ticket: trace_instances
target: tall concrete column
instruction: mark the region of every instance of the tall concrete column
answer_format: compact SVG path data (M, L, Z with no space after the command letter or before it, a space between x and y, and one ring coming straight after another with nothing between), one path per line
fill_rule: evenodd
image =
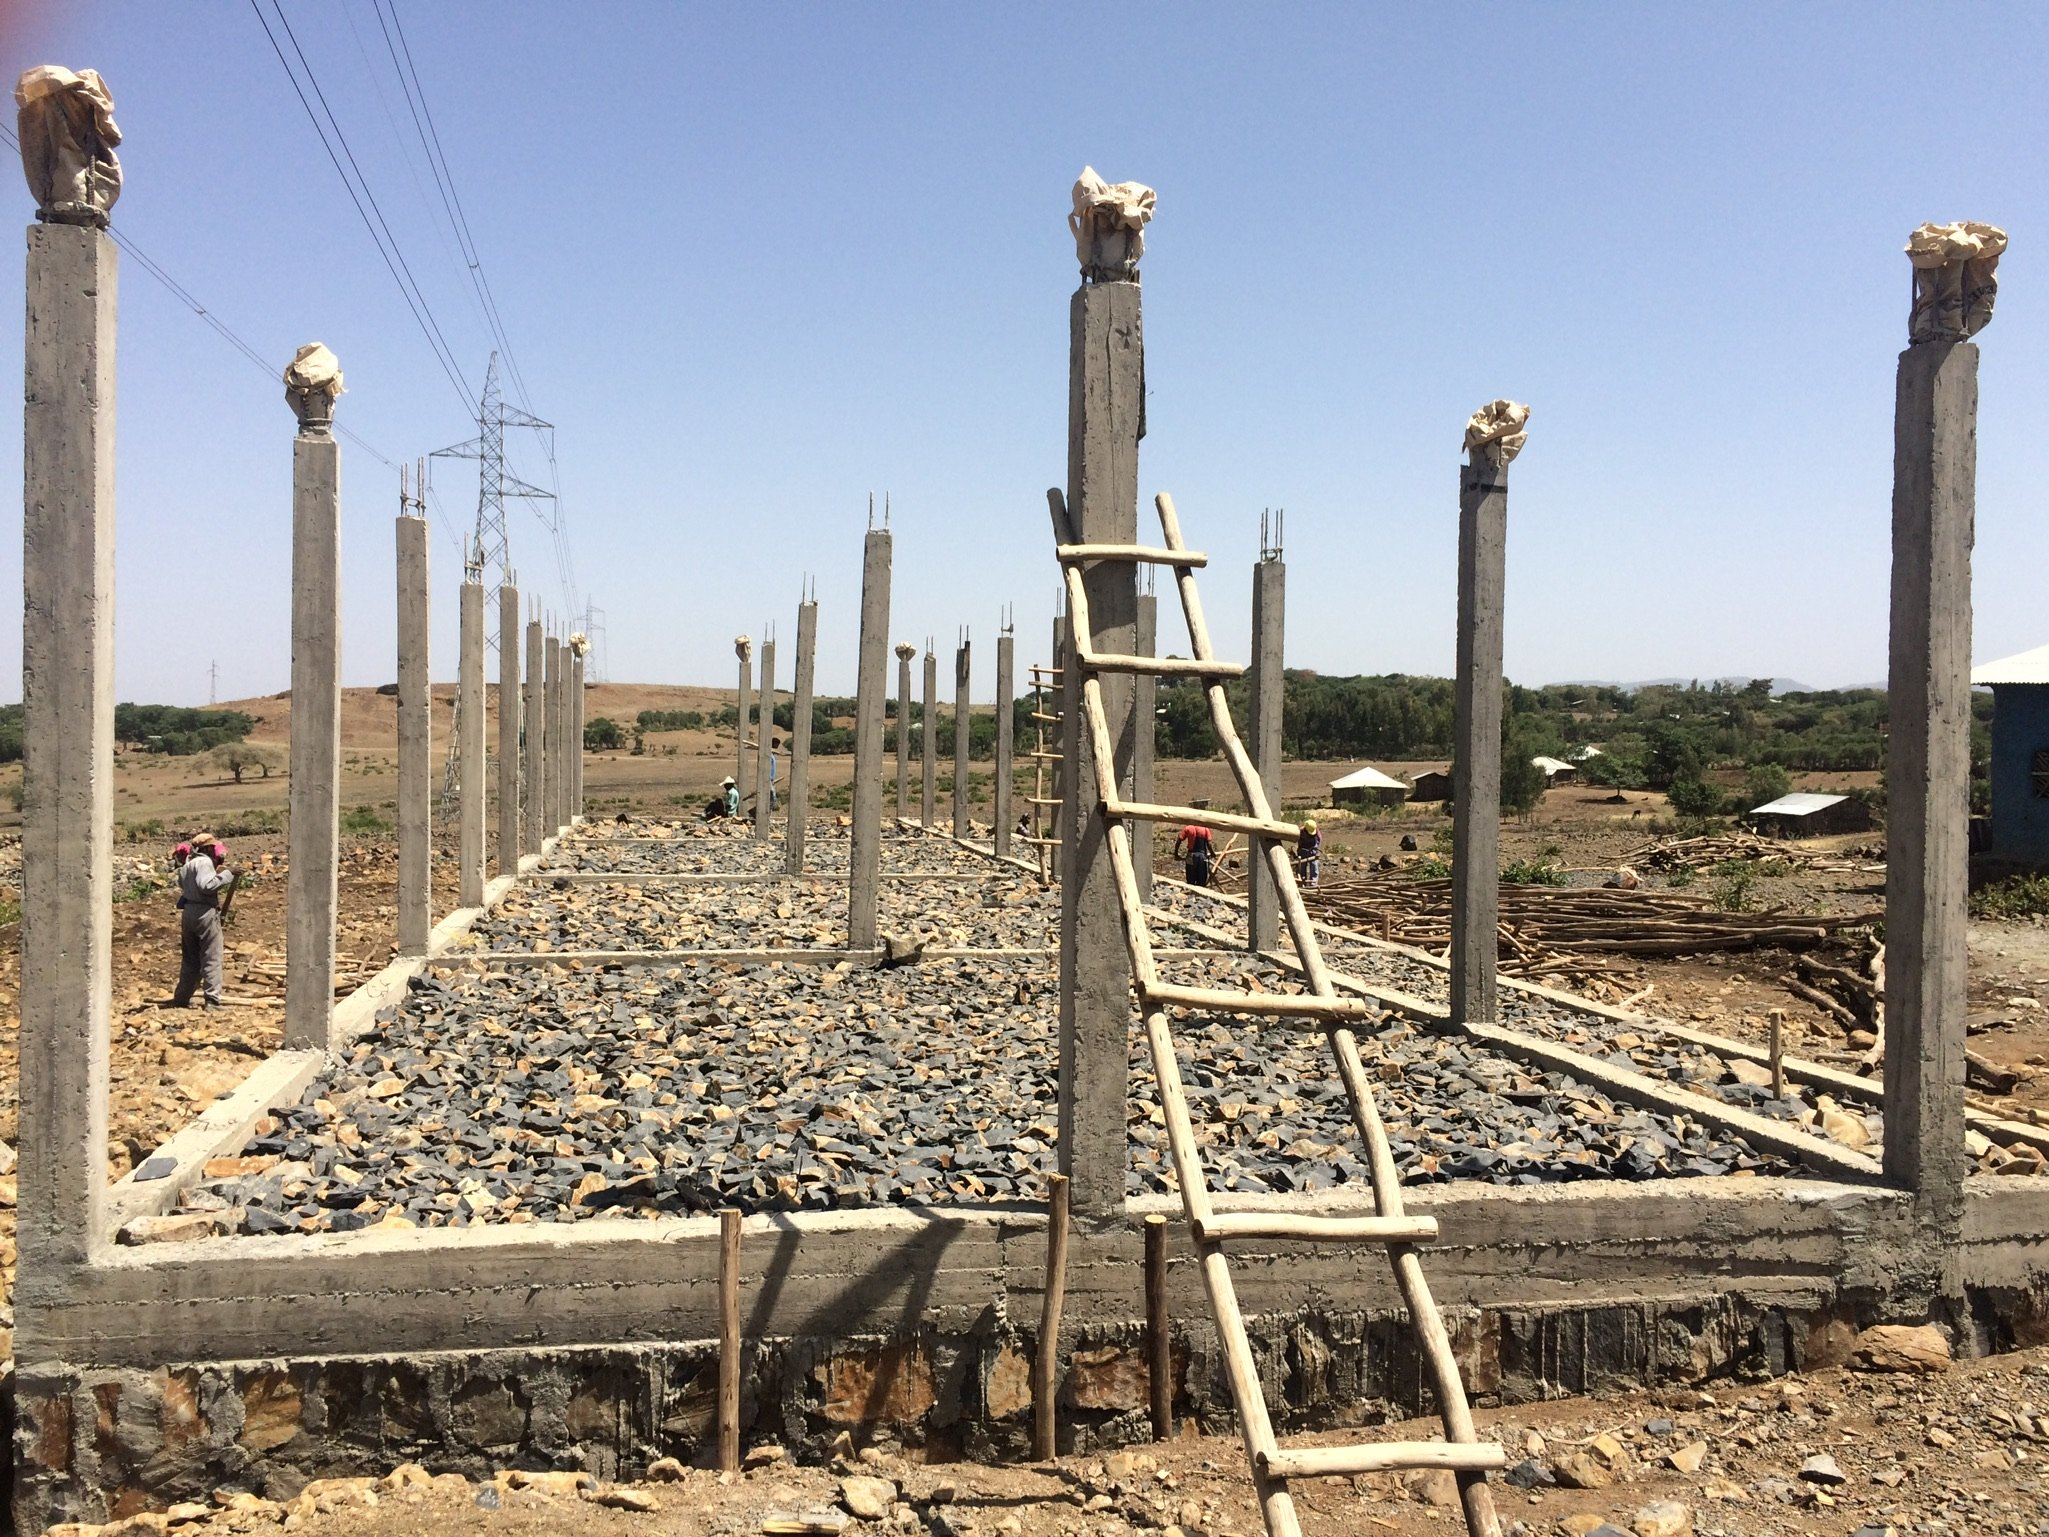
M996 670L996 722L992 843L997 857L1009 856L1012 851L1013 812L1012 799L1015 745L1014 736L1014 635L1006 629L998 636Z
M923 681L921 751L921 826L930 831L936 824L937 694L937 655L928 648L923 659Z
M758 745L755 761L755 779L756 797L754 835L757 840L767 841L771 831L771 773L773 757L775 693L775 641L766 637L761 646L760 685L757 708L759 719L757 730Z
M970 831L970 771L972 726L970 693L971 671L971 643L964 639L956 650L954 782L952 800L953 832L957 838L966 838Z
M1450 1011L1454 1020L1494 1022L1497 1018L1499 831L1507 468L1522 443L1519 431L1510 444L1481 423L1511 419L1518 428L1528 409L1498 400L1475 415L1467 430L1467 463L1461 467L1454 726L1454 833L1450 959Z
M522 822L524 845L529 852L538 853L547 835L546 819L548 800L547 765L549 736L545 692L543 627L539 620L530 620L525 627L525 683L522 714L524 718L523 762L526 791Z
M916 654L916 647L907 641L895 647L898 664L896 755L896 817L900 824L908 817L910 745L912 727L912 678L911 663Z
M1285 566L1278 553L1264 550L1255 566L1252 599L1251 754L1271 808L1278 817L1283 803L1282 786L1285 611ZM1275 949L1279 934L1278 896L1266 855L1271 839L1249 839L1248 948L1255 952Z
M892 550L892 534L871 528L865 535L856 706L856 738L849 875L849 945L855 949L873 949L878 942L878 899L881 826L881 773Z
M1916 305L1897 369L1888 696L1884 1167L1888 1178L1911 1190L1920 1239L1895 1275L1907 1296L1924 1295L1958 1322L1965 1306L1961 1270L1965 1175L1966 969L1971 604L1979 350L1967 338L1989 320L1993 289L1990 264L1961 261L1935 265L1916 256Z
M1149 675L1136 678L1133 687L1134 741L1133 798L1139 802L1155 802L1157 678ZM1150 902L1153 890L1156 825L1149 821L1127 822L1133 842L1134 872L1141 899ZM1135 655L1157 656L1157 597L1151 593L1141 593L1137 600ZM1254 868L1258 871L1261 862L1254 860Z
M458 720L458 902L463 907L481 906L483 899L485 862L486 740L484 673L485 669L485 590L480 580L466 579L459 589Z
M1070 653L1085 638L1076 631L1063 658L1063 815L1059 1139L1061 1169L1071 1176L1071 1210L1082 1220L1107 1224L1121 1217L1126 1189L1126 1110L1132 1006L1120 906L1101 815L1093 740L1083 721L1081 678ZM1134 274L1126 279L1086 280L1071 298L1067 526L1062 537L1077 542L1129 545L1136 542L1138 446L1145 424L1141 292ZM1129 654L1136 644L1136 573L1129 562L1098 562L1083 574L1094 651ZM1105 675L1100 681L1107 731L1115 759L1113 781L1128 794L1134 751L1133 692L1129 675Z
M548 723L546 750L547 803L546 820L548 837L556 836L563 824L562 808L565 800L566 753L563 737L563 700L562 647L559 637L551 635L545 639L544 709Z
M799 604L796 640L795 675L793 681L793 714L786 822L786 871L793 876L802 873L807 823L816 639L817 605L814 599Z
M571 751L571 793L568 814L571 826L580 820L583 814L585 756L584 733L586 711L584 650L580 646L573 650L569 665L571 722L569 736Z
M430 574L427 524L424 518L402 514L396 521L397 573L398 951L403 957L426 954L432 925L431 868L432 784Z
M97 228L45 222L27 230L24 437L23 799L17 1242L22 1286L16 1295L23 1343L37 1330L35 1294L104 1250L112 915L115 377L118 254L110 236ZM19 1358L32 1363L40 1352L33 1344Z
M749 740L752 693L752 642L750 637L743 635L735 638L735 647L738 669L736 737L738 741L735 772L735 784L744 800L751 788Z
M500 875L515 874L518 866L521 842L520 780L522 720L520 638L520 601L518 589L508 582L501 585L499 595L499 649L497 819L496 825L497 869Z
M318 388L288 391L301 425L294 442L294 485L290 775L288 793L287 982L283 1045L288 1049L330 1046L336 935L340 753L339 450L331 432L333 396Z

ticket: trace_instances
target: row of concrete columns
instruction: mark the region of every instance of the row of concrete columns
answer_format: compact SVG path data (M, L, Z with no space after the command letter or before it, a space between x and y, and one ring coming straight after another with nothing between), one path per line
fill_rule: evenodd
M500 588L496 863L499 876L516 873L523 845L530 852L581 814L582 659L574 645L545 637L539 620L526 627L529 677L521 695L520 592L510 581ZM396 526L398 584L399 954L426 954L433 922L431 893L432 759L429 562L425 519L402 511ZM458 904L467 908L484 903L486 879L486 595L479 568L469 567L459 590L456 771ZM521 805L523 733L526 804ZM316 1028L309 1012L303 1027Z

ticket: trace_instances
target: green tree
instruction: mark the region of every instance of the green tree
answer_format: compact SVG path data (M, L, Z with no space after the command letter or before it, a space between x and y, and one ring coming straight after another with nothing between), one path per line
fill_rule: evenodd
M610 718L600 716L586 722L583 733L585 750L592 751L619 749L625 745L625 734L620 725Z
M1666 793L1673 810L1684 818L1709 818L1721 812L1724 798L1721 791L1696 775L1670 783Z
M1751 765L1747 771L1743 792L1746 812L1786 795L1792 789L1790 776L1784 767L1775 763L1766 762Z

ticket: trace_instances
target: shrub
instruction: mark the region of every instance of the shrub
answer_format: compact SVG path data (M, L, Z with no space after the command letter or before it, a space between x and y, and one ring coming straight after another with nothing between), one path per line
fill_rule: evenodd
M2049 874L2016 874L1988 884L1971 893L1968 904L1970 914L1976 918L2006 920L2049 915Z
M389 832L392 824L384 819L375 808L365 805L358 805L344 810L340 817L340 831L346 834L365 836L372 836Z
M1748 912L1753 905L1753 890L1760 876L1757 864L1751 860L1738 859L1724 862L1714 867L1715 883L1710 892L1711 901L1719 908L1733 912Z
M600 716L586 722L583 731L583 745L586 751L617 750L625 745L625 733L617 722L607 717Z
M1565 872L1557 866L1540 858L1513 861L1502 866L1501 879L1508 884L1562 886L1568 881Z

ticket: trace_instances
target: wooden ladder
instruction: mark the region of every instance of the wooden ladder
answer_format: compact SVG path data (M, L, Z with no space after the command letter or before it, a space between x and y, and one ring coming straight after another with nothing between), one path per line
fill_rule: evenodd
M1069 605L1070 663L1079 671L1082 728L1090 733L1100 813L1119 897L1130 965L1145 1027L1182 1203L1223 1349L1225 1364L1266 1527L1271 1537L1301 1537L1289 1485L1291 1479L1421 1469L1453 1472L1470 1537L1500 1537L1486 1473L1507 1465L1501 1446L1479 1440L1446 1327L1426 1281L1416 1246L1437 1237L1435 1218L1406 1216L1396 1166L1365 1072L1353 1027L1383 1017L1374 1005L1336 993L1295 882L1291 844L1299 829L1275 818L1265 789L1235 729L1223 685L1248 669L1215 660L1193 573L1208 557L1185 548L1171 498L1155 498L1165 547L1084 544L1077 541L1059 490L1048 496ZM1233 1241L1277 1239L1385 1244L1431 1379L1446 1439L1289 1449L1277 1445L1224 1248ZM1166 1010L1173 1007L1293 1018L1326 1033L1368 1158L1376 1214L1356 1217L1215 1211L1193 1133ZM1128 822L1199 822L1251 835L1267 865L1309 992L1291 995L1175 985L1161 981L1135 875ZM1250 813L1242 816L1121 800L1099 678L1106 672L1200 678L1205 688L1212 725ZM1099 653L1095 648L1082 569L1105 560L1173 568L1194 657L1173 659Z

